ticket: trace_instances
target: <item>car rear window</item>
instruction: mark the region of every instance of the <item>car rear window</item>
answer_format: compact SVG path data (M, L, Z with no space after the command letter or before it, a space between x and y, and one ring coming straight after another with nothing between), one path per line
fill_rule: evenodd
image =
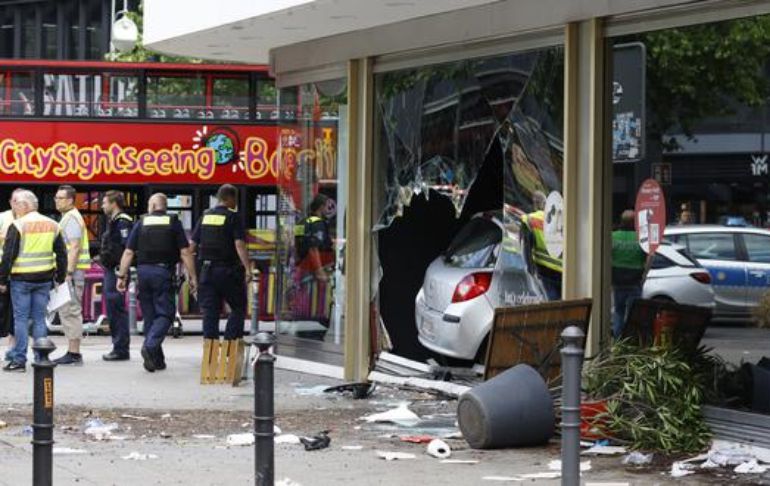
M744 234L743 237L750 262L763 263L770 263L770 236L755 234Z
M737 258L733 233L695 233L688 235L688 241L689 251L692 256L699 259L736 260Z
M444 260L447 265L459 268L489 268L494 267L496 260L496 249L502 240L502 230L492 221L482 218L474 218L459 231L444 254Z

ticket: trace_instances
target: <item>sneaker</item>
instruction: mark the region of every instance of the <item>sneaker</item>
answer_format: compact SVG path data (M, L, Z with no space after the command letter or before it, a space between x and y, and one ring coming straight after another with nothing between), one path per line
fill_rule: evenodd
M3 367L3 371L10 372L25 372L26 370L26 365L22 363L18 363L14 362L11 361Z
M150 352L146 347L142 347L141 351L141 355L143 359L143 365L146 371L150 372L154 372L156 369L156 365L154 360Z
M130 356L129 354L125 354L114 352L116 351L111 351L111 352L102 356L103 361L126 361L130 360Z
M83 362L82 355L69 352L53 361L56 365L67 365L82 366Z

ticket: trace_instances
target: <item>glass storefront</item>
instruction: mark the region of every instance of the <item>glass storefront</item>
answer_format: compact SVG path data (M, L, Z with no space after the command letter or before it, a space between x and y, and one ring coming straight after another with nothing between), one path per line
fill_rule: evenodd
M344 338L344 308L345 302L344 271L347 158L348 105L347 83L344 78L280 89L278 94L280 118L278 229L278 281L276 322L278 334L296 342L309 340L341 345Z
M423 360L432 353L466 360L481 359L495 308L561 299L563 223L562 171L563 48L555 47L526 52L433 65L379 74L375 78L375 249L380 278L377 297L379 312L396 354Z
M614 56L612 139L612 194L613 244L617 248L624 232L637 235L643 248L654 247L650 257L622 251L613 256L614 334L621 335L627 305L635 296L711 309L714 313L701 342L727 364L717 405L755 412L770 413L770 402L766 395L770 385L770 330L767 326L770 310L770 177L767 141L770 86L770 16L754 17L644 33L612 40ZM636 265L638 272L618 271Z

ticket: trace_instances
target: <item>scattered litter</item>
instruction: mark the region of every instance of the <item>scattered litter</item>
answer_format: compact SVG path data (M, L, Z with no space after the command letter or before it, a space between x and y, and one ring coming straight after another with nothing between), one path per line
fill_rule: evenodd
M561 476L561 472L542 472L538 473L534 473L524 474L518 476L524 479L556 479Z
M409 403L403 403L397 407L388 411L369 415L361 418L369 423L377 423L388 422L407 427L410 427L416 425L420 422L420 417L408 408Z
M768 466L759 465L756 459L752 459L735 467L734 472L741 474L764 474L768 470Z
M363 449L363 446L361 445L346 445L341 447L344 450L354 451L358 451Z
M462 432L459 431L446 434L442 437L443 439L456 440L454 439L460 440L464 438L462 434Z
M375 383L363 382L361 383L351 383L329 387L324 390L325 393L352 393L354 399L364 399L370 397L378 386Z
M149 421L152 419L151 418L143 416L139 416L128 414L123 414L122 413L121 418L126 419L140 421Z
M483 480L501 482L523 482L523 479L519 478L520 477L504 476L485 476L481 479Z
M588 448L595 446L593 445L597 445L597 444L591 441L585 441L581 440L579 444L581 446L579 447Z
M277 436L274 440L275 444L300 444L300 439L297 435L291 434L284 434Z
M282 430L276 425L274 425L274 434L278 435L282 434Z
M212 439L216 438L215 435L207 434L195 434L194 433L193 438L198 439Z
M410 377L392 376L388 374L376 371L372 371L368 377L369 381L401 386L416 388L433 392L437 392L452 397L458 397L470 389L470 387L447 382L420 378Z
M159 457L154 454L147 454L141 453L134 451L129 454L121 458L125 460L144 461L152 459L156 459Z
M630 486L630 483L626 482L587 482L586 481L585 486Z
M275 486L302 486L301 484L291 480L287 478L284 479L279 481L275 483Z
M440 459L448 459L451 455L451 449L448 444L442 440L438 439L433 439L428 445L426 451L430 456Z
M252 425L251 424L250 422L245 422L241 424L242 429L243 428L246 428Z
M646 454L636 451L635 451L623 457L622 464L626 465L641 466L646 465L651 463L653 459L653 453Z
M119 427L117 423L108 423L106 424L97 418L98 419L91 419L86 422L84 433L94 439L98 441L109 439L114 431L118 429Z
M314 436L310 437L303 437L299 439L304 446L306 451L320 450L329 447L331 439L328 435L329 431L323 431L318 434Z
M172 434L169 433L164 431L161 431L159 435L162 438L167 439L172 437Z
M694 474L694 471L692 471L693 465L691 464L680 462L674 462L672 465L670 475L676 478Z
M164 413L166 414L161 415L161 419L169 419L173 416L169 413Z
M87 450L64 447L53 447L53 455L74 455L87 454Z
M471 460L451 459L444 459L440 461L443 464L453 464L474 465L479 463L479 461L477 460Z
M434 440L434 437L426 435L415 435L411 436L404 436L400 437L400 441L409 443L422 444L427 444Z
M738 447L725 446L727 447L712 448L708 453L708 459L712 462L720 466L736 466L747 462L755 458L749 451L748 451Z
M253 433L241 433L239 434L231 434L227 436L226 441L227 445L232 446L246 446L255 444L255 439Z
M402 460L410 460L416 458L415 454L401 452L381 451L376 451L378 457L387 461Z
M0 420L0 429L6 428L7 427L7 423L4 421Z
M562 467L562 461L557 459L558 460L553 460L549 462L548 466L549 470L554 471L561 471ZM590 471L592 467L591 465L591 461L580 461L580 472L585 472Z
M599 445L597 444L582 452L582 455L612 455L627 454L627 448L621 446L617 446Z
M305 387L295 388L295 393L300 396L322 396L325 392L325 391L331 387L328 385L320 385L312 387Z

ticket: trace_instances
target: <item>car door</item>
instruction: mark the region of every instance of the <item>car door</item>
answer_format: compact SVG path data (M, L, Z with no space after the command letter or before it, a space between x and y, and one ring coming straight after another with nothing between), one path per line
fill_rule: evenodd
M702 233L691 233L687 235L688 248L691 255L699 261L711 274L716 306L715 313L723 317L729 317L745 313L747 304L746 300L747 296L746 291L747 278L745 262L739 260L737 248L737 235L731 232L706 232Z
M770 288L770 234L743 233L741 235L746 253L747 289L747 305L749 310L757 305L762 297Z

